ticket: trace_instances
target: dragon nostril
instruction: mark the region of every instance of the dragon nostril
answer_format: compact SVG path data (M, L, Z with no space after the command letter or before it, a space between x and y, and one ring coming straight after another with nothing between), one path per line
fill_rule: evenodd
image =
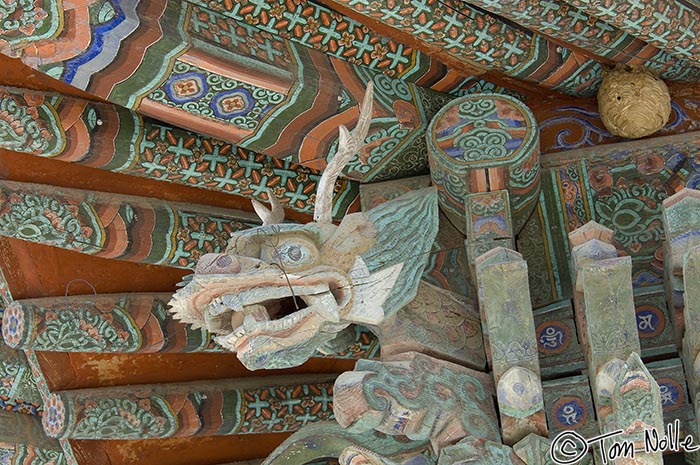
M195 269L195 274L235 274L241 272L241 267L240 260L236 257L231 256L227 254L213 254L206 254L200 258Z

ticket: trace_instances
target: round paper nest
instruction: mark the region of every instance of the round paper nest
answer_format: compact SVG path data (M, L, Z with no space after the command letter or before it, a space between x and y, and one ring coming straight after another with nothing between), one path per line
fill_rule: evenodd
M671 110L670 95L666 84L652 72L643 67L627 65L615 68L604 75L598 94L598 100L599 112L603 123L610 133L619 136L632 139L647 136L661 129L667 122L670 116Z

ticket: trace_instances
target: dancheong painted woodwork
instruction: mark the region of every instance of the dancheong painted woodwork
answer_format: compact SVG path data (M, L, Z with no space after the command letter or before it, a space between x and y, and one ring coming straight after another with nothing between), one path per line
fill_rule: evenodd
M431 165L431 177L438 190L441 207L459 230L465 233L467 228L465 197L469 194L502 190L508 190L514 233L519 232L535 206L540 189L539 141L535 118L527 107L515 98L494 94L482 94L458 99L445 106L434 118L428 133L428 152Z
M700 463L700 350L700 3L696 0L579 0L507 2L492 0L0 0L0 465L288 465L623 464Z

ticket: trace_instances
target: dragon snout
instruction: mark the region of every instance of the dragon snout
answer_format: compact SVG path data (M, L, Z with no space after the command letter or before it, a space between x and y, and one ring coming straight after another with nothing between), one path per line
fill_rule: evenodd
M201 275L224 274L233 275L268 267L270 265L261 260L256 258L219 253L218 254L210 253L201 257L194 272Z

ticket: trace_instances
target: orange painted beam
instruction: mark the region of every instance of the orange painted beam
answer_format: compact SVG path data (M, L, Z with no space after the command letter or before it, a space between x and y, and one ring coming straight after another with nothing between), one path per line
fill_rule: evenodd
M131 441L97 441L71 440L70 442L80 465L151 465L213 465L267 457L290 433L271 433L256 435L220 437L159 439Z

